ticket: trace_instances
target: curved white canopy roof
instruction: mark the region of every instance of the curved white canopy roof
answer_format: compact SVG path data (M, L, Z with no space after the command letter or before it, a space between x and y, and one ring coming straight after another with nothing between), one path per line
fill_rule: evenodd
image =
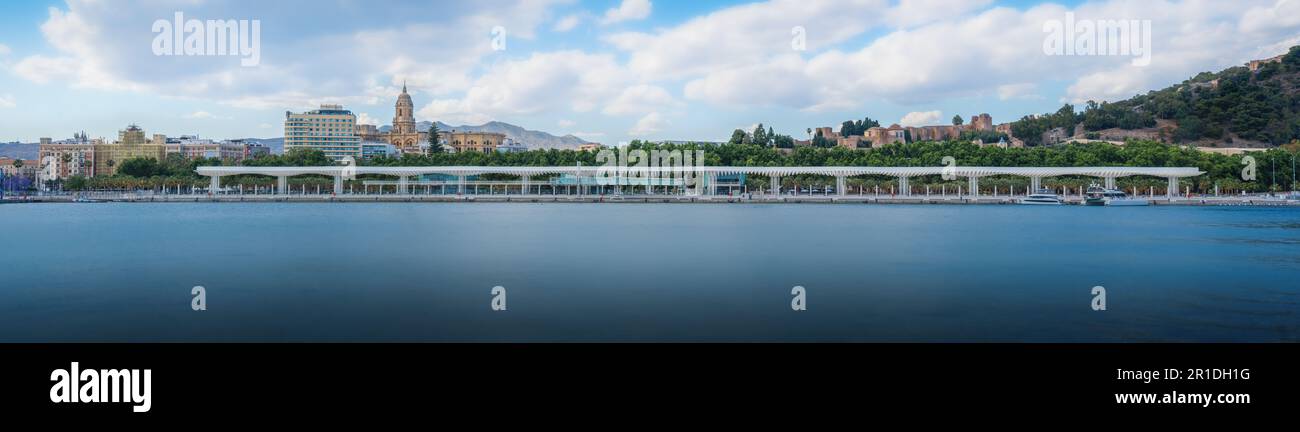
M250 174L274 176L293 176L311 174L330 176L348 176L366 174L398 176L416 176L426 174L443 174L455 176L488 174L527 175L561 174L590 175L605 173L621 173L668 174L686 171L698 174L748 174L786 176L804 174L835 176L879 175L899 177L908 177L949 173L961 177L981 177L997 175L1010 175L1026 177L1048 177L1074 175L1107 178L1139 175L1170 178L1194 177L1205 173L1194 167L969 167L965 166L889 167L659 167L548 166L544 167L514 166L436 166L414 167L323 166L311 167L265 167L221 166L217 167L198 167L195 172L204 176L224 176Z

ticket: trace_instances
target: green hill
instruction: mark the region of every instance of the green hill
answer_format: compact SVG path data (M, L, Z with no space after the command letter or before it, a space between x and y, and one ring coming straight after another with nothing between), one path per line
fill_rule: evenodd
M1057 112L1040 116L1028 116L1012 124L1013 135L1031 145L1043 144L1042 134L1055 128L1064 128L1069 136L1103 137L1105 131L1144 131L1147 137L1168 142L1206 146L1229 144L1236 146L1275 146L1300 139L1300 45L1274 61L1262 62L1255 71L1241 65L1215 73L1205 72L1179 84L1121 101L1106 103L1089 102L1082 112L1076 113L1073 106L1067 105Z

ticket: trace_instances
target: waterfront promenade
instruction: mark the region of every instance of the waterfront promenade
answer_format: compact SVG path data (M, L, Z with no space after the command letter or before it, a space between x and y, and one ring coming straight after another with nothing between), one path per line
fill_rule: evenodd
M273 167L216 166L196 168L197 175L210 177L209 188L170 188L139 192L101 191L39 195L25 200L36 202L106 201L125 202L576 202L615 203L845 203L868 204L1014 204L1031 192L1041 190L1044 178L1063 176L1092 177L1108 188L1115 188L1118 177L1143 176L1166 179L1166 187L1128 190L1135 197L1147 199L1156 205L1300 205L1298 201L1265 195L1192 194L1179 188L1179 180L1204 174L1196 167L974 167L952 166L912 167L610 167L574 166L459 166L383 167L351 166ZM979 179L992 176L1012 176L1028 178L1028 185L1020 188L980 188ZM965 178L965 186L935 188L910 185L909 179L921 176L943 176L949 179ZM1052 189L1068 204L1079 204L1088 182ZM897 180L887 187L848 186L848 179L856 176L893 177ZM223 184L222 179L238 176L275 177L275 186ZM287 179L298 176L332 177L333 185L291 186ZM781 178L804 175L835 179L817 184L789 187ZM743 182L721 180L738 174L767 177L766 187L751 189ZM496 180L477 180L477 176L493 175ZM432 175L443 179L434 181L417 180ZM516 180L499 180L512 175Z
M870 193L826 194L793 194L773 195L748 193L708 196L649 194L530 194L506 193L461 194L415 193L410 194L376 193L335 194L308 190L282 194L251 193L239 194L175 193L102 191L39 195L20 198L11 196L0 203L24 203L118 202L133 203L187 203L202 202L225 203L373 203L377 202L438 203L540 203L717 204L877 204L990 205L1015 205L1024 195L998 195L916 194L909 196ZM1300 201L1262 195L1205 196L1196 194L1189 196L1141 196L1157 206L1300 206ZM1066 204L1082 204L1083 197L1075 193L1061 195Z
M952 166L907 167L732 167L710 166L661 167L579 166L450 166L396 167L340 166L284 167L217 166L196 168L196 173L210 178L208 188L176 187L137 192L101 191L38 195L17 201L36 202L112 201L117 202L548 202L637 203L816 203L897 204L1015 204L1033 191L1041 191L1044 178L1071 176L1076 184L1050 189L1068 204L1082 203L1084 190L1093 182L1114 190L1118 178L1136 176L1164 178L1166 187L1126 190L1134 197L1147 199L1155 205L1300 205L1298 200L1266 195L1191 194L1178 180L1205 174L1196 167L974 167ZM1020 187L980 187L980 179L993 176L1026 177L1028 185ZM911 186L911 177L940 176L950 179L965 178L965 186ZM886 186L849 186L848 179L860 176L895 178ZM290 185L288 179L299 175L332 178L332 184ZM275 186L241 183L248 176L275 177ZM735 176L766 176L764 187L753 188ZM804 176L804 185L789 186L783 177ZM827 180L809 182L806 176L819 176ZM433 175L441 180L419 180ZM1077 178L1094 177L1095 182ZM223 183L223 177L237 181Z

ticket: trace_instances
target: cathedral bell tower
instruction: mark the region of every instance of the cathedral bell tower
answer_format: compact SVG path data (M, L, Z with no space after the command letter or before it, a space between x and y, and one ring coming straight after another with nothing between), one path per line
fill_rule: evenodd
M397 134L408 134L417 133L415 122L413 115L413 102L407 90L406 84L404 81L402 92L399 96L395 106L395 117L393 121L393 132Z

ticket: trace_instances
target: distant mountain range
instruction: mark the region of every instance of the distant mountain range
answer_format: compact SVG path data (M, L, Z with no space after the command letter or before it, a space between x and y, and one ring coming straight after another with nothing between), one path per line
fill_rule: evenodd
M37 158L39 153L39 143L0 143L0 157L4 157L28 160L33 160Z
M530 130L504 122L492 121L479 126L467 125L452 126L441 122L436 122L440 131L475 132L485 132L502 133L517 143L521 143L530 149L575 149L579 146L590 142L572 135L557 136L541 131ZM416 129L427 131L433 123L426 121L419 121ZM382 133L391 129L391 125L386 125L379 128Z

